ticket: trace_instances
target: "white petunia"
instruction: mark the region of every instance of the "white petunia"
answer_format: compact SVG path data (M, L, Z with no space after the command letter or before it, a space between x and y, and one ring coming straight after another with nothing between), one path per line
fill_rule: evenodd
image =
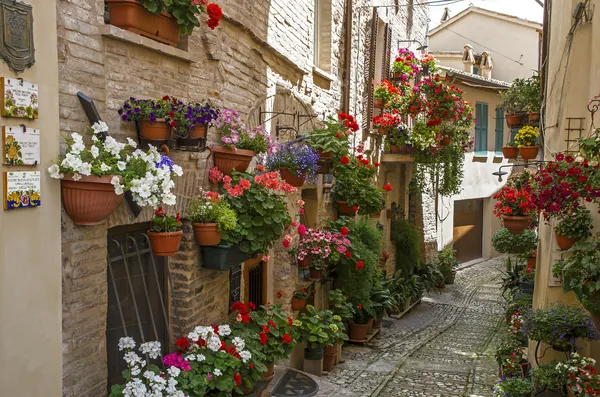
M162 200L166 206L167 205L172 206L176 204L176 197L174 194L170 193L164 195Z
M101 171L106 172L112 169L111 168L111 167L104 163L101 163L100 167Z
M51 178L58 179L62 179L64 176L64 174L60 173L60 168L58 164L54 164L48 168L48 171L51 177Z
M98 157L100 153L99 152L99 148L97 146L93 146L90 148L90 152L92 156L94 159Z
M84 162L84 164L83 162L79 168L79 172L83 175L85 175L87 176L91 175L92 167L90 163Z
M109 128L107 124L103 121L99 121L99 122L94 123L91 128L95 134L107 132L109 131Z
M130 138L128 137L127 139L128 145L134 148L138 147L137 146L137 142L136 142Z
M73 174L72 179L75 181L79 181L81 179L81 175L79 174Z
M124 171L126 168L126 164L127 166L126 162L122 161L118 161L117 163L117 167L120 171Z
M178 176L182 176L183 172L183 168L178 165L174 164L173 167L173 172Z

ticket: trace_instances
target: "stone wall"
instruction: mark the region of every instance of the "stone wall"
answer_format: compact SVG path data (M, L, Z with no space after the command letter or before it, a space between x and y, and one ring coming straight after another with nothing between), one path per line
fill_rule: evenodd
M225 15L220 27L213 32L204 26L197 28L178 50L104 24L104 0L61 0L57 2L61 133L85 132L87 119L75 96L80 90L93 99L103 119L111 127L110 134L119 137L136 137L133 125L121 122L116 111L124 100L130 97L158 97L169 95L191 101L210 101L220 107L237 109L252 123L256 123L257 109L264 104L266 108L280 106L288 97L319 114L336 114L341 104L345 32L343 0L333 0L331 8L331 67L326 76L313 72L313 1L261 0L240 3L236 0L219 0ZM101 226L76 227L65 213L62 217L63 304L63 396L102 396L106 394L107 363L106 328L108 291L107 276L107 232L109 228L149 221L152 210L147 208L135 219L125 203ZM197 266L201 260L190 226L186 223L180 253L169 262L174 283L173 302L181 321L181 330L175 329L176 334L200 323L215 323L228 318L229 273L210 271ZM206 182L206 168L212 166L207 153L172 151L170 157L184 168L184 175L176 181L177 206L172 212L184 210L188 202ZM364 38L371 11L364 11L360 27L355 13L352 38L352 90L357 76L356 92L351 91L351 111L362 113L362 92L364 88ZM269 299L274 300L274 292L280 290L288 300L297 282L296 270L285 253L276 248L269 260ZM400 7L397 15L393 9L380 10L380 15L393 23L394 41L410 38L423 39L428 11L421 7L415 10L412 37L406 37L406 7ZM319 220L332 215L329 190L320 190L318 196ZM215 131L210 131L208 144L215 143ZM362 0L353 3L355 9L369 2Z

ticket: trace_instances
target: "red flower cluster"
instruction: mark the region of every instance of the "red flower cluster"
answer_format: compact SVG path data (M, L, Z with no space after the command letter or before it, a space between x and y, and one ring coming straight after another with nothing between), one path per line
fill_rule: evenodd
M222 11L220 7L216 4L209 4L206 9L208 16L208 18L206 22L208 27L213 30L218 26L222 17Z
M337 115L339 120L344 122L345 126L350 130L354 132L356 132L359 130L359 126L352 115L341 112Z
M343 236L347 236L349 232L349 229L346 227L342 227L340 228L340 232Z
M180 349L178 350L184 351L188 350L189 344L188 338L182 337L178 339L175 344Z
M288 334L286 333L282 336L281 341L282 343L286 344L290 344L292 340L291 336Z
M495 205L494 213L497 217L508 216L529 216L537 210L532 196L529 190L524 188L518 189L507 185L498 193L494 197L497 201Z
M224 187L228 194L233 197L241 197L245 191L251 188L251 183L247 180L242 178L235 187L232 184L232 178L229 176L224 176L222 180L224 185Z
M242 302L235 302L230 309L238 312L237 321L248 325L251 321L251 317L249 313L253 310L257 308L251 301L246 304Z
M165 217L167 216L166 212L161 205L156 210L154 214L157 217Z
M259 175L255 177L255 183L267 189L281 191L287 193L293 193L297 191L297 189L289 184L282 180L279 173L275 171Z
M341 163L346 165L350 163L350 159L346 156L343 156L341 159Z
M381 115L373 117L373 126L378 127L390 128L401 124L402 122L401 116L399 114L391 113L384 113Z
M383 190L387 191L389 192L393 190L392 186L388 183L389 184L384 185Z
M209 179L211 183L216 184L222 181L224 174L216 167L214 167L209 170Z

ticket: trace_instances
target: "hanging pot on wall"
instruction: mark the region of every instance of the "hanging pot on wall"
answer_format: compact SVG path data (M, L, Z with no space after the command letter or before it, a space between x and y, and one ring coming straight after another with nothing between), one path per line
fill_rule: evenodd
M310 267L310 272L309 279L314 280L321 280L323 276L323 270L318 270L311 268Z
M207 269L224 271L228 270L233 266L245 262L249 256L240 250L238 245L228 246L219 245L215 246L207 246L202 248L203 262L202 267Z
M573 247L573 246L579 239L570 238L559 234L555 232L557 245L558 245L561 250L568 250Z
M226 148L221 146L216 146L211 149L213 150L215 166L225 175L231 176L234 169L239 172L245 172L249 166L255 154L252 150L243 150L239 149L235 150Z
M292 304L291 305L292 311L299 311L304 309L306 305L307 299L308 298L295 298L295 296L292 300Z
M337 200L336 202L338 209L339 216L340 215L351 216L355 216L357 210L356 210L352 207L348 206L347 201Z
M370 214L369 217L375 219L380 218L381 214L381 210L375 213Z
M117 195L111 182L114 176L110 175L100 177L96 176L81 176L81 180L75 181L72 174L66 174L61 181L62 201L66 212L76 225L96 225L100 223L118 208L125 195Z
M332 163L332 153L330 152L324 152L320 149L316 151L319 155L317 174L328 174L330 171Z
M310 255L306 255L303 260L298 260L298 267L303 268L308 268L310 265L312 261L312 257Z
M305 176L299 177L298 177L296 173L292 172L287 168L283 167L285 168L280 168L280 174L283 180L289 184L295 187L301 187L304 185L305 181Z
M509 128L513 129L522 127L524 124L522 120L522 115L517 113L510 113L506 115L507 125L508 123Z
M157 232L149 231L147 232L150 242L152 250L155 256L163 257L176 255L179 250L179 248L183 232L182 230L172 232Z
M385 101L380 99L374 99L374 108L383 109L385 106Z
M193 222L192 224L194 231L195 238L198 245L203 246L215 246L219 244L221 240L221 234L218 230L218 226L217 223L205 223Z
M522 159L527 160L532 160L537 158L539 150L539 146L521 146L523 147L519 147L519 152Z
M158 142L162 143L168 141L170 137L172 129L170 125L163 120L165 119L157 119L156 121L146 120L139 120L137 123L139 131L140 138L150 141L156 141L155 146L159 146Z
M540 112L529 112L528 115L528 120L530 123L534 123L539 122L540 118Z
M502 216L504 227L509 230L509 232L516 235L520 234L530 226L531 222L531 217L527 216L510 216L504 215Z
M503 146L502 149L503 156L507 159L517 159L519 155L519 148L515 146Z

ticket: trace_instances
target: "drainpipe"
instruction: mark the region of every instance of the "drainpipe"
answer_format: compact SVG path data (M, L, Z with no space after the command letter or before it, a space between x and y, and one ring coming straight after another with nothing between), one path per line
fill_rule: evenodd
M550 38L550 30L552 6L552 0L546 0L544 3L544 7L542 49L542 64L541 101L542 105L541 114L542 132L545 128L546 102L546 95L548 83L548 67L550 50L549 46ZM543 132L540 136L540 143L542 148L541 152L541 160L544 161L544 139L545 135Z
M344 72L343 77L343 94L341 107L343 112L348 113L350 112L350 97L351 75L351 59L352 37L352 24L353 20L352 15L352 10L353 0L345 0L345 18L344 23L346 31L345 30L344 63L343 68Z

